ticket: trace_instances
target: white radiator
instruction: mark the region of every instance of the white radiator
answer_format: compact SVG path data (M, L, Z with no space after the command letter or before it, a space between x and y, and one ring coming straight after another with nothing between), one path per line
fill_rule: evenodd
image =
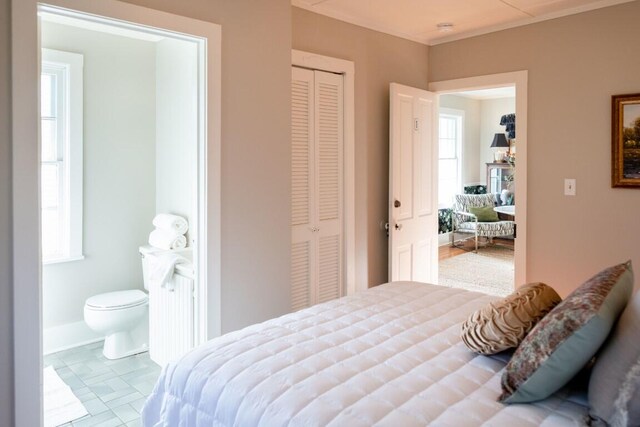
M153 361L162 366L193 348L194 344L194 280L179 274L174 274L171 282L165 287L158 287L152 286L149 290L149 349L150 357Z

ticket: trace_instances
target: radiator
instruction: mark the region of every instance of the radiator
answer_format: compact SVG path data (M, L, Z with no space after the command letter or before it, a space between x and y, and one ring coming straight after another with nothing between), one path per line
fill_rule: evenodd
M150 287L149 292L149 350L150 358L162 367L168 362L182 355L194 347L194 280L175 273L166 287Z

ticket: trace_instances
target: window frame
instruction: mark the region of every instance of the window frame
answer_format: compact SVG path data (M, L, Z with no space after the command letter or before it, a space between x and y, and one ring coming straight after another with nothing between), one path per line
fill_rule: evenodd
M463 148L465 119L465 111L463 110L441 107L438 113L438 123L442 117L453 118L456 120L456 147L455 145L456 156L452 158L442 158L439 149L438 152L438 166L440 171L441 160L454 160L455 158L457 167L457 178L456 187L459 192L462 192L463 188L463 172L462 168L463 160ZM446 202L442 202L440 196L440 177L438 177L438 203L439 209L452 208L453 200ZM438 134L438 147L440 144L440 128Z
M74 261L84 259L83 250L83 96L83 73L84 59L82 54L43 48L41 52L42 56L42 67L40 75L46 71L57 75L60 81L56 89L56 98L58 106L58 123L62 124L61 129L57 129L58 139L58 151L56 161L43 161L40 154L40 169L45 164L57 163L61 165L60 172L62 176L58 179L59 193L59 204L62 210L62 253L58 256L46 258L43 252L43 264L50 264ZM43 119L41 114L41 123Z

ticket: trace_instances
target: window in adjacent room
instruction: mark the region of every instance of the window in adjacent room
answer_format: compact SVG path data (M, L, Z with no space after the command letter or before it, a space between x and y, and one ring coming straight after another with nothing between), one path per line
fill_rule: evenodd
M450 207L453 202L454 196L462 191L461 161L462 133L464 116L464 112L460 111L441 108L439 118L439 175L438 198L440 208Z
M43 262L47 263L69 261L82 258L82 224L83 106L83 55L47 49L42 49L41 97L41 190L42 252Z

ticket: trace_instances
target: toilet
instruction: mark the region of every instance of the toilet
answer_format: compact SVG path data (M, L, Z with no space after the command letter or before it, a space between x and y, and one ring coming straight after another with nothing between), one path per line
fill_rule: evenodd
M104 293L93 296L86 300L84 308L84 321L93 330L99 334L105 336L103 351L104 356L109 359L117 359L147 351L149 338L148 316L148 295L140 289ZM145 255L160 250L144 246L139 249L143 262L144 287L148 290L144 259Z

